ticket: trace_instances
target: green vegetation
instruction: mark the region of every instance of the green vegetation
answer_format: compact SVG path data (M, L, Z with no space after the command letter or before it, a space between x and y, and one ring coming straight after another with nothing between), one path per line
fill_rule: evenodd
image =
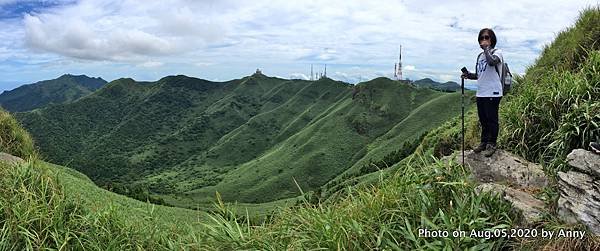
M18 123L15 118L5 111L0 108L0 152L3 152L23 158L26 158L30 156L35 155L34 146L32 139L28 132L23 129Z
M591 141L600 140L600 56L600 12L597 8L583 12L574 27L560 33L552 44L546 47L535 65L531 66L524 77L519 79L519 84L516 91L519 95L511 95L501 111L501 119L506 122L503 131L512 133L504 133L501 138L503 144L530 160L549 164L554 169L559 168L570 151L576 148L586 148Z
M0 171L0 225L0 249L94 249L98 250L115 249L152 249L156 250L189 249L208 250L255 249L268 249L272 250L318 248L366 249L379 248L428 248L445 246L459 248L475 246L482 247L503 247L506 240L487 240L478 238L446 239L440 242L416 237L419 228L438 229L443 226L461 229L491 229L505 226L511 222L511 216L506 213L510 206L485 194L475 195L466 179L466 172L455 164L445 164L429 159L419 159L414 155L406 165L399 165L399 172L369 188L363 187L349 193L350 197L332 204L321 204L313 205L303 202L294 207L277 211L266 221L258 225L245 213L237 213L219 200L216 211L209 215L188 210L147 204L98 188L84 175L74 170L30 159L28 163L16 166L1 165Z
M476 246L480 248L500 248L506 245L506 240L489 240L478 238L446 238L441 241L418 237L418 228L439 229L491 229L504 227L511 222L511 216L506 214L511 206L485 194L475 195L470 185L465 182L466 173L457 164L446 165L439 162L417 161L402 167L401 172L385 180L380 180L376 187L357 189L347 199L331 205L320 204L315 206L304 203L275 213L267 222L257 225L242 214L237 214L224 204L218 202L216 211L209 215L183 209L163 207L144 203L100 189L81 174L67 168L32 160L28 163L17 166L2 166L0 172L0 249L88 249L101 250L114 249L125 250L138 249L171 250L176 249L217 250L262 249L272 250L318 248L340 249L364 249L383 248L402 249L451 247L457 249Z
M201 230L199 220L207 218L205 213L185 209L160 206L142 202L104 190L98 187L86 176L72 169L54 165L37 160L31 139L26 131L22 129L11 115L4 111L0 111L0 151L20 156L28 161L14 166L0 161L0 250L80 249L105 250L142 249L162 249L185 248L184 243L193 243L194 238L186 237L186 242L176 240L192 235Z
M455 92L461 90L461 86L457 83L452 81L449 81L444 83L440 83L428 78L424 78L424 79L414 81L412 84L419 87L430 88L436 90L448 92Z
M302 203L300 206L286 209L276 214L271 222L258 226L249 225L245 222L237 223L235 215L231 215L223 206L223 214L212 217L213 222L208 230L208 238L206 244L208 249L231 250L250 249L271 250L326 249L363 250L388 249L399 250L443 249L456 250L471 248L478 250L497 250L507 246L507 240L469 237L461 238L429 238L419 237L418 229L440 230L457 229L468 231L475 229L489 230L505 228L511 225L514 216L509 214L511 206L486 194L476 195L472 187L466 180L467 173L457 164L445 164L431 160L422 159L400 166L395 174L385 179L381 179L373 186L359 188L351 191L347 197L332 204L316 204Z
M5 249L113 249L146 249L161 250L184 249L213 250L276 250L320 249L366 250L380 249L393 250L503 250L507 249L556 250L597 250L600 246L599 238L588 236L582 240L560 238L556 239L515 239L463 237L459 238L426 238L418 236L418 229L443 230L490 230L514 227L518 216L511 213L511 206L488 194L475 194L466 170L455 163L440 162L433 157L448 154L460 148L460 118L452 118L427 133L413 154L380 171L350 177L360 181L354 186L343 186L344 193L329 200L312 200L314 192L305 192L296 206L277 211L265 221L256 222L247 214L224 204L219 195L213 214L196 216L189 210L150 205L99 189L81 174L65 168L48 165L32 160L27 164L15 167L0 166L0 248ZM579 38L591 28L600 27L600 8L585 10L575 27L560 34L555 43L546 49L536 65L532 66L501 104L501 147L532 160L540 160L550 176L560 168L567 152L599 137L598 99L600 52L589 45L597 45L600 36L596 35L591 43L572 44L571 38ZM332 126L313 119L321 117L343 117L348 130L354 131L364 139L372 138L352 164L360 162L353 171L360 171L363 164L378 163L391 154L402 154L404 147L413 148L412 144L399 144L380 153L373 142L395 142L394 137L380 138L411 117L407 114L399 121L386 128L374 126L387 121L371 114L388 110L386 98L396 97L383 95L387 82L379 80L372 85L359 86L353 100L334 99L333 105L319 112L301 127L313 130L304 135L293 134L282 139L275 149L265 148L268 153L259 157L268 159L269 155L284 151L289 138L299 137L304 143L322 136L321 131ZM159 88L152 84L142 85L122 79L123 83L112 84L102 93L142 100L152 98L135 93ZM586 52L573 60L574 66L559 64L555 68L542 70L548 57L569 52L569 46L562 49L560 39L567 39L570 46L582 46ZM469 111L466 117L467 127L466 141L471 146L477 143L478 131L475 112ZM582 227L564 224L551 210L544 220L536 225L549 229ZM218 111L221 106L237 107L236 111L239 116L251 114L228 101L241 99L230 95L215 102L210 111ZM227 142L243 135L242 131L260 127L250 127L230 131L214 142ZM154 211L135 210L126 206L156 208L164 211L155 217ZM554 199L551 185L544 198L551 204ZM225 85L234 90L240 87L233 81ZM277 135L286 135L295 131L279 130ZM265 82L255 81L254 86L268 86ZM349 106L348 116L338 115ZM273 109L280 106L272 103L265 105ZM221 115L237 118L224 110ZM299 181L297 190L306 190ZM303 118L293 114L294 122ZM405 113L416 113L417 109L411 109ZM226 161L213 157L210 161ZM93 195L87 191L97 192L101 195ZM286 128L295 128L292 122ZM33 116L37 113L30 113L23 116ZM349 113L355 108L359 113ZM301 145L297 148L316 145Z
M528 159L542 164L551 180L551 185L542 193L550 208L551 216L543 224L557 228L583 228L579 226L571 226L558 220L556 209L558 201L558 185L555 179L557 172L567 170L566 157L573 149L582 148L587 149L589 142L600 140L600 31L600 7L595 7L582 12L575 26L560 33L554 42L546 47L534 65L527 69L526 75L518 79L519 85L516 85L515 94L508 97L501 110L501 119L504 123L500 139L502 146ZM600 240L591 238L581 241L565 239L552 241L546 240L524 241L523 246L527 248L538 246L544 246L553 249L592 250L600 248Z
M182 243L191 243L177 240L200 231L198 220L202 216L200 213L182 209L156 206L138 201L100 189L89 180L82 179L83 175L74 176L63 170L57 169L32 158L28 163L16 166L8 166L4 163L0 167L0 228L0 250L80 249L107 250L156 249L186 248Z
M67 74L56 79L37 82L37 83L22 86L10 91L5 91L0 94L0 106L11 112L19 112L28 111L43 107L48 105L69 103L89 94L100 88L108 82L100 78L91 78L84 75L76 76Z
M72 167L84 173L102 187L137 199L182 207L207 209L212 203L215 192L219 192L224 201L246 203L267 203L300 196L295 181L305 192L315 190L346 172L356 172L369 163L378 161L387 155L396 162L403 156L390 157L409 142L414 145L418 137L460 112L460 93L448 94L425 88L419 88L385 78L379 78L354 86L324 78L318 81L286 80L257 74L242 79L219 83L181 76L170 76L153 83L139 83L129 79L120 79L110 83L100 90L73 103L53 106L25 113L16 113L17 117L34 136L43 156L51 162ZM361 174L375 169L363 169Z

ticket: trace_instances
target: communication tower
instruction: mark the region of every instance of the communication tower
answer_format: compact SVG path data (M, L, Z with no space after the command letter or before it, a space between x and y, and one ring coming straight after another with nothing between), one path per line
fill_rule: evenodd
M397 64L395 64L394 75L394 76L397 80L401 80L403 79L402 74L402 60L401 62L402 57L401 52L402 54L402 47L400 44L399 55L399 59Z

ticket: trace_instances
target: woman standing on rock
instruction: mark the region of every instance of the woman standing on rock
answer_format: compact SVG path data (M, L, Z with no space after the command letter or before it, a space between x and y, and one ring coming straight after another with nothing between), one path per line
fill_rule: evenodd
M501 81L500 75L502 64L502 55L499 49L495 49L497 39L495 33L490 28L484 28L479 33L478 38L478 42L482 51L477 58L476 69L475 73L466 72L460 77L477 81L477 87L476 99L479 121L482 128L480 145L474 149L475 154L482 152L486 157L490 157L496 152L496 145L499 129L499 118L498 114L499 108L499 104L503 94L503 87Z

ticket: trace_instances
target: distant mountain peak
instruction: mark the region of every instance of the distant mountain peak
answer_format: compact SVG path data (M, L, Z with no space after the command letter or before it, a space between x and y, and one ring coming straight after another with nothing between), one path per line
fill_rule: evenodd
M78 75L67 73L62 75L58 78L69 77L89 77L86 75Z
M106 81L100 77L91 77L84 74L78 75L67 73L66 73L57 78L58 79L68 78L85 79L92 79Z
M177 75L172 75L166 76L158 80L158 82L162 82L169 81L178 80L193 79L193 77L191 77L184 75L181 74Z
M87 95L95 91L103 86L108 82L103 79L98 77L94 78L83 75L64 74L56 79L40 81L32 84L23 85L12 90L3 92L0 96L0 105L5 109L12 112L19 112L33 110L51 104L57 104L68 103Z
M441 91L449 92L448 91L452 92L456 91L460 89L460 85L458 85L458 83L452 81L448 81L444 83L441 83L431 79L432 78L422 78L424 79L417 80L413 82L413 85L424 88L429 88Z

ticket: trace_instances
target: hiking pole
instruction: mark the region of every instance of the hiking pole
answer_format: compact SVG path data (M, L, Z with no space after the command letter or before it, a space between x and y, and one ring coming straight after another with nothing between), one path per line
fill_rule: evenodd
M462 149L461 147L462 155L462 165L464 169L465 157L465 136L464 113L464 79L461 75L461 110L462 138ZM461 70L465 76L468 72L468 70L464 66Z

